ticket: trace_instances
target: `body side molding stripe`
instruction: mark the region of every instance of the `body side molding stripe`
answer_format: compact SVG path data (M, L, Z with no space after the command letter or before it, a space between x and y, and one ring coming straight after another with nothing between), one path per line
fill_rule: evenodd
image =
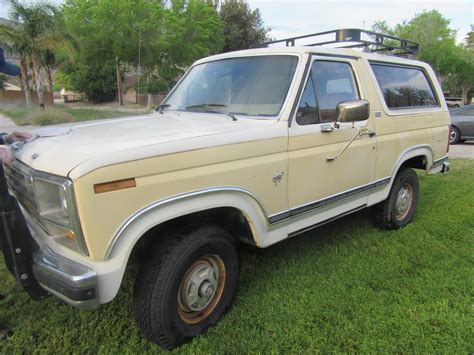
M352 196L360 193L380 187L389 183L392 177L387 177L368 184L334 195L303 205L294 208L271 216L268 218L269 224L274 224L314 209L322 207L335 202Z
M287 211L276 214L269 217L268 218L268 222L271 224L277 223L290 217L291 212L289 211L291 210L287 210Z
M386 184L392 179L388 177L359 187L304 205L270 216L269 216L262 203L256 195L247 190L235 187L219 187L195 191L188 193L157 201L145 207L138 211L126 220L119 228L109 243L104 257L104 261L110 259L115 246L123 233L132 223L140 217L148 212L167 204L185 199L204 195L209 193L230 192L236 192L243 193L253 198L261 209L261 210L267 218L269 224L275 224L310 210L321 207L340 200Z
M435 168L441 165L445 162L448 161L449 156L448 155L446 156L441 158L434 161L433 160L432 168Z
M315 224L290 233L288 237L292 237L310 230L321 226L334 221L338 219L365 208L368 205L364 204L357 207L325 220Z

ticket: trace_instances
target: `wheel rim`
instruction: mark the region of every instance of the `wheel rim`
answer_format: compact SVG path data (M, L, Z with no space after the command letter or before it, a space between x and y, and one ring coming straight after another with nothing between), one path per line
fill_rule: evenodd
M456 141L457 137L457 133L455 129L451 129L450 136L450 143L452 143Z
M399 221L405 219L409 212L413 201L413 190L410 184L404 183L398 193L395 204L395 218Z
M183 321L190 324L196 324L209 316L220 301L224 288L226 276L225 264L219 256L215 255L208 255L200 258L191 264L181 282L178 294L178 313Z

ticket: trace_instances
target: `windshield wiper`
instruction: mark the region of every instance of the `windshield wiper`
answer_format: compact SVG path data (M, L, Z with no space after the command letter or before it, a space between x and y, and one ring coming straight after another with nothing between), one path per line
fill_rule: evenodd
M187 106L185 109L187 110L190 109L200 108L207 109L205 108L222 107L226 107L228 106L224 104L212 103L205 103L201 104ZM228 112L211 111L207 110L208 111L203 111L206 112L213 113L224 114L230 117L233 121L237 121L237 119L235 116L235 114Z
M186 107L186 109L200 108L204 108L211 107L209 108L216 107L226 107L228 106L224 104L212 103L203 103L201 104L191 105Z
M156 112L160 112L158 113L164 114L164 110L163 109L170 106L170 104L160 104L155 110Z

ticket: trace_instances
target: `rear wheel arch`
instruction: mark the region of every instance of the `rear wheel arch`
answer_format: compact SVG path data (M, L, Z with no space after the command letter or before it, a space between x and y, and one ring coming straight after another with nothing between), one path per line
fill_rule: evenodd
M433 163L433 151L429 145L419 145L407 149L399 155L390 173L390 182L382 189L371 194L368 201L368 207L379 203L387 198L398 173L408 168L424 170L428 172Z
M418 146L412 147L403 152L399 157L397 161L392 170L391 174L392 182L398 172L406 168L421 169L427 171L433 165L434 156L432 148L428 145L422 145Z

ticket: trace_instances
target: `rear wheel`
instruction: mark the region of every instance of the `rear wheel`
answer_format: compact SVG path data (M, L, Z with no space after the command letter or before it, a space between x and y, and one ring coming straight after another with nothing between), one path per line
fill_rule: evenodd
M419 184L417 175L413 169L408 168L399 172L395 178L388 197L386 200L374 206L372 210L375 225L383 229L398 229L410 223L417 206L419 191Z
M135 284L134 297L134 314L138 325L146 337L166 348L172 348L182 344L201 334L205 333L209 327L215 324L221 317L230 308L237 289L239 274L238 255L232 238L227 231L217 226L203 226L186 233L178 233L170 238L166 246L156 244L153 258L144 262L141 268Z

